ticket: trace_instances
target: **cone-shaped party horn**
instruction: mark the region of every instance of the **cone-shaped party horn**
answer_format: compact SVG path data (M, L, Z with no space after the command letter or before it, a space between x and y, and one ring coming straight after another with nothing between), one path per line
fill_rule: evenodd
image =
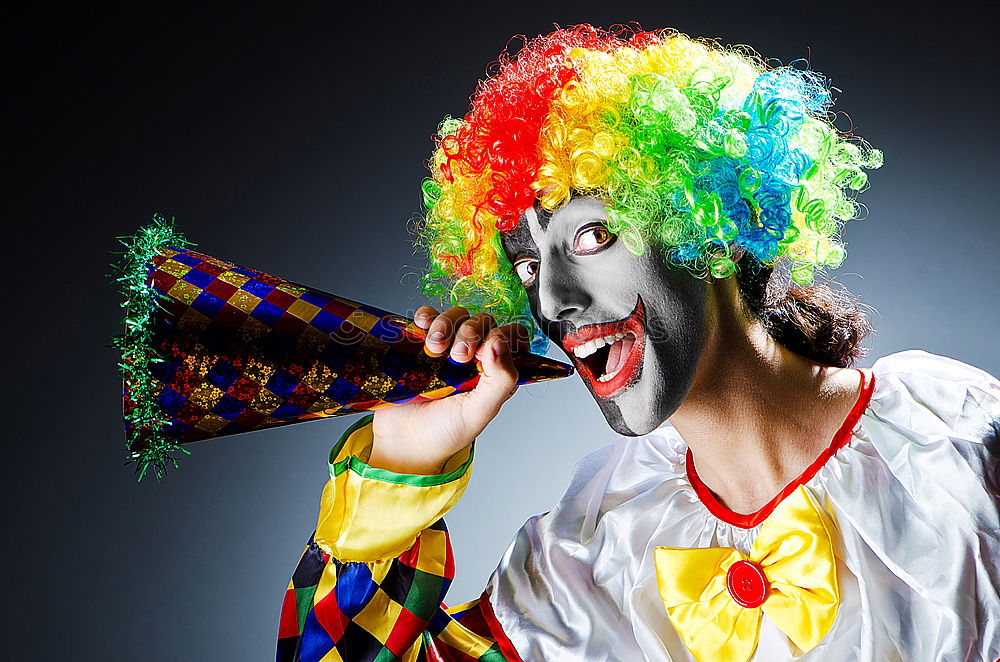
M165 218L156 215L152 224L123 242L127 248L115 270L125 299L125 331L114 343L122 350L123 394L127 450L141 477L150 469L159 476L175 461L180 444L332 416L372 410L383 406L436 399L472 389L480 377L476 361L462 364L424 352L424 332L404 317L190 250L190 244ZM571 375L571 366L531 354L514 356L521 384Z

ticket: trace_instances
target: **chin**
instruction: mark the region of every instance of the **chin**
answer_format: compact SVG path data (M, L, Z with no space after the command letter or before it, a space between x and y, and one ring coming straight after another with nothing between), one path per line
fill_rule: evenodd
M662 425L679 408L682 397L671 397L659 388L642 388L660 385L643 384L641 378L630 391L623 393L614 401L605 400L595 395L595 399L610 427L617 433L624 436L641 436L649 433ZM655 396L648 391L659 391Z
M606 407L602 405L601 409L610 427L618 434L624 436L636 437L650 433L662 424L665 419L658 421L649 420L634 422L627 422L621 412L617 410L611 411Z

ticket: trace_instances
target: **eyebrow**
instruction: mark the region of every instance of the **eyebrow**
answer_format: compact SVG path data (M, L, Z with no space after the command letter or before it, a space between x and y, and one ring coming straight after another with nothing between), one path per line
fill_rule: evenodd
M538 248L530 231L527 219L522 216L515 228L509 232L501 234L501 241L505 248L513 255L518 256L524 253L532 253L537 254Z
M501 235L502 241L506 247L514 250L508 251L516 255L528 252L538 254L538 247L532 232L532 220L522 213L515 228L509 232ZM545 232L554 213L543 208L537 201L532 207L537 221L537 227Z
M554 213L546 209L537 201L534 206L534 210L539 223L540 228L547 231L550 221Z

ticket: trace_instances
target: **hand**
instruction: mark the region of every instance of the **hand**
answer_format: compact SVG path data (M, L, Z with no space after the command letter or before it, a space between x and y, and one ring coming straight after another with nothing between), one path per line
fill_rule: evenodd
M498 413L501 407L516 391L517 372L512 359L512 351L530 351L527 330L517 323L498 328L490 314L480 313L470 317L466 308L453 307L440 314L431 306L423 306L416 311L415 324L428 332L424 348L435 357L448 352L453 360L464 363L476 358L481 362L483 371L475 390L442 399L383 408L375 411L373 428L374 442L369 464L396 472L427 475L439 473L449 458L470 444Z

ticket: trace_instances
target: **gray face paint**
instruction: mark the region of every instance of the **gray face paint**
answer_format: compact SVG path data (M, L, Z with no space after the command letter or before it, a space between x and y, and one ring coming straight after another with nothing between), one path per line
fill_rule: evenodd
M691 385L704 340L705 283L684 271L669 266L661 250L650 246L641 257L632 253L605 228L607 213L604 204L593 198L575 198L550 215L539 207L525 211L514 231L502 237L504 249L526 288L534 317L545 334L571 358L612 428L624 435L643 435L663 423L680 405Z

